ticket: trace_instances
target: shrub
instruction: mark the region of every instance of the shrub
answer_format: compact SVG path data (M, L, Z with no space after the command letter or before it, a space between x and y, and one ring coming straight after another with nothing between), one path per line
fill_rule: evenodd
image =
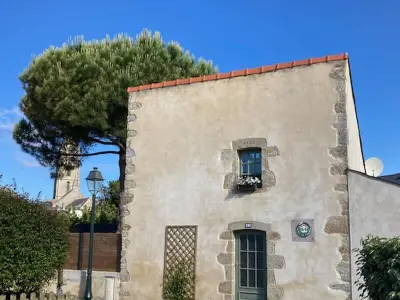
M369 235L367 238L362 240L360 249L354 249L353 251L357 252L356 258L357 274L359 277L356 283L362 299L381 300L400 300L400 237L390 238L380 238Z
M195 275L192 269L188 263L184 262L180 262L172 271L169 276L165 284L164 289L164 296L165 300L192 300L189 290L191 284L195 279Z
M63 267L66 257L68 249L68 218L54 211L48 210L36 200L31 200L27 194L17 192L16 188L9 186L0 186L0 294L21 293L25 293L38 292L42 286L55 277L56 270Z

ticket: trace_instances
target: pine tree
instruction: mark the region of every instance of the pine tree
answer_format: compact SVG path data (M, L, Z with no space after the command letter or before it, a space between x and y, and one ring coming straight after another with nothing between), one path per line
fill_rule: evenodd
M119 35L112 39L108 37L102 40L86 42L81 36L59 48L51 47L33 59L28 67L20 76L25 94L20 103L20 108L25 117L14 128L14 138L24 151L35 157L39 163L53 169L70 169L80 164L85 157L107 154L119 155L120 183L122 192L124 188L126 142L127 136L128 95L126 91L127 87L210 74L217 72L211 61L197 60L188 52L183 50L178 44L173 42L167 43L163 41L160 34L144 30L135 40L125 35ZM66 143L75 147L75 151L62 152ZM108 148L103 151L92 151L97 144Z

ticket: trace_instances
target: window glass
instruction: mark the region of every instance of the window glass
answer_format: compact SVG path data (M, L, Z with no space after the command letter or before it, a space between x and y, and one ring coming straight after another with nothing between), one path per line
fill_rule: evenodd
M250 251L255 251L255 236L253 235L249 235L248 238L248 246L249 244L248 249Z
M239 153L240 157L240 168L241 174L239 175L250 175L260 177L262 172L262 168L261 151L256 149L254 150L247 150Z
M263 287L264 283L263 284L264 271L262 270L258 270L257 273L257 287L259 288Z
M240 250L247 250L247 239L246 235L241 235L240 238Z
M255 170L256 172L256 165L254 164L249 164L248 167L248 173L252 175L255 175L256 174Z
M261 160L261 154L262 153L258 152L255 154L255 158L257 162L260 162Z
M257 235L256 238L256 245L257 251L264 251L263 243L262 238L260 235Z
M252 163L255 161L255 153L253 152L251 153L249 153L249 161L247 162Z
M262 172L261 168L262 170L261 164L256 164L254 167L254 174L261 174Z
M241 167L241 174L247 174L248 172L248 165L246 164L242 164Z
M247 286L251 287L255 287L256 285L255 274L255 270L250 270L248 271L249 279L249 285Z
M257 252L257 269L263 269L264 267L263 262L263 258L264 252Z
M241 269L240 272L240 285L246 287L247 285L247 270L245 269Z
M247 268L247 252L240 252L240 267L243 268Z
M248 252L248 268L253 269L257 268L256 267L255 260L255 252Z

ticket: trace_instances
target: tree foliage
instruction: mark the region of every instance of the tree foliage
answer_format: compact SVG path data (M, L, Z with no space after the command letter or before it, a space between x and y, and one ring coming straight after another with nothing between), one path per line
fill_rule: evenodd
M101 193L100 198L101 201L107 201L111 203L117 207L119 206L120 185L120 184L118 180L113 180L115 181L109 181L107 186L104 186Z
M94 224L116 224L118 217L118 207L116 207L114 203L107 201L101 201L96 205L95 212ZM76 215L74 210L70 210L70 221L72 227L79 224L90 224L91 210L90 206L84 208L80 217Z
M40 288L54 278L56 270L63 267L66 257L68 249L68 218L64 215L47 210L44 206L35 200L31 200L27 194L17 192L16 188L12 186L0 186L0 294L17 293L25 293L38 292Z
M361 241L361 248L353 250L357 253L356 266L357 264L357 276L359 277L356 283L362 299L381 300L400 300L400 237L388 238L382 238L371 236L369 236Z
M81 37L58 48L52 47L33 59L28 68L19 76L25 93L20 103L20 108L25 117L14 128L14 138L24 151L32 155L44 166L61 169L67 169L80 164L84 157L103 154L118 154L120 161L120 180L123 190L127 131L128 98L127 87L215 73L216 71L211 62L202 59L196 60L189 52L185 52L178 44L173 42L167 43L163 41L159 33L153 34L145 29L135 40L127 36L120 35L113 39L107 38L100 41L85 42ZM93 151L96 144L106 147L104 151ZM67 143L72 146L68 151L62 147Z
M119 181L109 181L107 186L103 187L96 208L94 223L97 224L115 224L118 219L119 196L120 190L119 185ZM71 226L74 226L78 224L90 224L91 207L84 207L81 218L77 216L74 211L70 211Z

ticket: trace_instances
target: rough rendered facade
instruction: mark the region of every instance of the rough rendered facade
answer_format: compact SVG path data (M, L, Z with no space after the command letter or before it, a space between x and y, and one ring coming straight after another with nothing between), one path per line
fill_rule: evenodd
M350 265L347 180L347 167L364 173L364 168L347 55L339 55L324 58L158 84L130 89L126 179L123 212L123 242L120 299L145 300L162 299L162 286L174 253L182 251L192 260L197 278L192 291L198 300L266 299L267 294L269 300L347 299L350 295ZM236 190L238 177L250 161L250 155L260 162L254 169L262 181L254 192L240 192ZM310 227L298 227L306 222Z

